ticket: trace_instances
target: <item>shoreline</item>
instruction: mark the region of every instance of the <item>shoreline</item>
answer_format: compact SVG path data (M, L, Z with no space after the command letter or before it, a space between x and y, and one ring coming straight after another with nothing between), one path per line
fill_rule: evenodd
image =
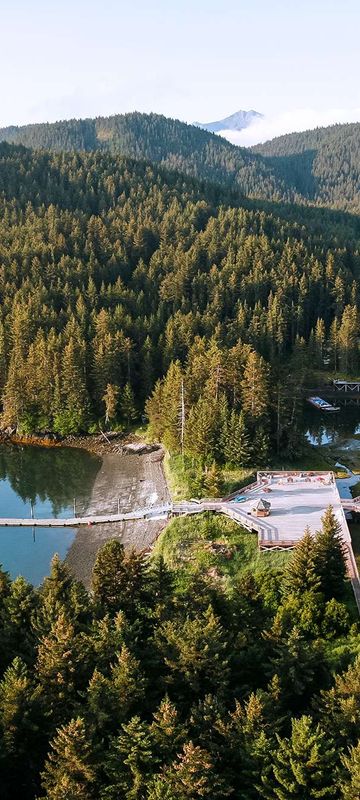
M119 503L121 510L125 512L149 505L155 505L167 502L170 497L163 466L164 451L161 446L150 448L150 452L130 454L104 442L101 446L101 465L95 480L90 499L85 509L85 514L116 512ZM75 578L81 580L88 589L90 585L92 569L99 549L110 539L118 539L126 550L147 551L167 524L167 520L130 520L117 523L106 523L93 526L77 528L75 538L66 555L65 560ZM89 447L86 439L82 444L83 448L99 456L98 441L95 449ZM79 444L74 441L66 445L75 447Z
M53 448L68 447L78 449L84 449L91 453L101 456L107 453L121 453L124 447L129 444L134 443L143 443L145 448L151 450L161 446L157 444L149 445L135 433L115 432L75 435L71 435L61 438L56 437L55 435L17 434L14 432L0 431L0 441L2 444L43 447L49 449Z
M134 433L93 434L78 436L69 436L59 440L36 436L16 436L16 434L0 432L0 441L4 444L26 447L65 448L82 449L102 460L92 488L90 497L81 510L81 515L101 514L109 512L116 513L119 504L122 511L127 512L149 505L165 504L171 498L165 475L163 463L165 454L164 448L159 443L149 444ZM120 540L126 550L134 549L139 552L149 550L168 521L152 519L99 524L93 526L74 528L75 537L66 554L65 560L73 576L89 588L91 583L91 574L98 550L109 540L114 538ZM143 445L139 452L126 451L126 446L130 444Z

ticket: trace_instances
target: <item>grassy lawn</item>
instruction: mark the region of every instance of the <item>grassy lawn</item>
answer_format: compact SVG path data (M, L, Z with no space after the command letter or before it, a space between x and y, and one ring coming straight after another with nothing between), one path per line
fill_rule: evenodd
M154 547L153 556L162 555L168 566L175 571L180 585L186 584L187 577L200 571L204 575L230 589L234 580L249 570L256 573L262 572L270 568L283 568L289 557L289 553L260 553L257 544L257 535L247 531L228 518L205 513L194 517L184 517L173 520L161 534Z

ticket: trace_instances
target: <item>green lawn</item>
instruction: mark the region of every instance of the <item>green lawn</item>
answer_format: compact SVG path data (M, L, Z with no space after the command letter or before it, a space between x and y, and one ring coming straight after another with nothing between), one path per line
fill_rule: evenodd
M225 589L230 589L234 581L250 569L256 574L273 568L283 568L290 554L282 552L260 553L257 543L257 535L247 531L228 518L208 513L199 515L177 518L170 523L157 540L153 552L153 557L162 555L167 565L175 571L180 585L185 584L188 577L200 571L212 581L221 583Z

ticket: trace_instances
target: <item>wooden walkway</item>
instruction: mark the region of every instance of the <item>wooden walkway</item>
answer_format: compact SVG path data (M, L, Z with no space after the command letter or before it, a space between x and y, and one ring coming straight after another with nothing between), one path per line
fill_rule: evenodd
M20 527L73 528L103 524L113 524L136 520L167 519L172 516L182 516L193 515L209 512L224 514L246 529L257 534L260 550L277 549L290 549L296 546L304 532L306 525L310 524L314 534L320 527L319 521L327 506L331 503L341 523L343 539L347 555L348 574L351 581L358 609L360 615L360 580L349 531L344 514L345 510L360 510L360 497L349 500L340 500L333 475L327 486L304 483L300 486L293 472L292 483L286 484L286 473L268 473L268 488L273 493L264 495L264 480L260 472L256 482L239 490L236 494L224 499L219 499L170 503L145 508L122 514L107 514L65 518L27 518L0 518L0 527ZM252 514L253 503L262 496L270 498L272 506L271 516L267 518L258 518ZM299 482L304 480L304 473L299 473L298 478ZM299 505L294 504L305 500L309 505ZM235 502L240 493L242 499L242 503ZM314 475L313 481L322 480Z

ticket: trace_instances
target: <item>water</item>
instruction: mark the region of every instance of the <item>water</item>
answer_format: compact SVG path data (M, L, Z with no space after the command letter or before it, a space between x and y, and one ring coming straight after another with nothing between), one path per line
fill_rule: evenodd
M80 449L64 448L45 448L30 446L25 447L0 444L0 517L31 517L31 502L36 518L61 518L73 516L75 497L77 514L84 512L89 501L96 476L101 464L101 459ZM0 562L13 578L20 574L37 586L49 572L50 560L56 552L63 559L76 534L76 530L61 528L8 528L0 527Z
M331 413L322 412L312 407L308 404L305 404L303 414L303 427L306 437L310 443L316 446L335 445L342 450L360 450L360 439L355 438L360 434L360 406L345 406L341 407L339 412Z

